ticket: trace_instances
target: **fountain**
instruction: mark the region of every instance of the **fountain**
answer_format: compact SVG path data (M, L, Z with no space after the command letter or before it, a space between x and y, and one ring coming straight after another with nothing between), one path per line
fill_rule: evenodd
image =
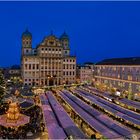
M15 101L14 103L10 103L8 111L7 110L6 114L2 115L0 115L0 125L4 126L5 127L17 127L22 126L28 123L29 123L30 117L27 116L23 114L20 114L18 105Z

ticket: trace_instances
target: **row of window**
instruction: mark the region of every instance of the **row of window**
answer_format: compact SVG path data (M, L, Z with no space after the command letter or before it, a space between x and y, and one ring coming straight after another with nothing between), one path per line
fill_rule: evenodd
M60 51L41 51L41 53L50 54L48 55L53 54L62 54L62 52Z
M61 76L61 72L50 72L52 73L48 72L41 72L41 77L50 77L50 75L53 75L52 79L53 78Z
M114 74L108 73L110 74L106 73L101 73L101 76L105 76L113 78L116 78L124 80L128 80L133 81L131 80L136 81L140 81L140 79L139 75L134 75L136 76L130 75L121 75L120 77L120 74Z
M113 85L114 87L118 87L123 88L124 91L124 89L127 90L128 91L130 87L129 84L130 83L121 82L117 81L103 80L103 83L107 84L111 86ZM140 91L140 85L131 85L131 89L133 89L136 91ZM126 88L127 89L125 89L125 88ZM135 90L135 89L136 89L137 90Z
M29 70L34 69L39 69L39 64L25 64L25 68L26 70L29 69Z
M41 54L41 57L62 57L62 54L51 54L53 53L49 54L43 54L45 53Z
M75 72L73 71L64 71L63 74L65 76L67 76L70 75L68 76L75 75Z
M126 72L135 72L139 73L140 72L140 68L138 67L129 67L123 68L125 67L99 67L96 69L108 71L113 71Z
M58 48L60 49L55 48L57 49L53 48L43 48L40 50L45 51L43 50L50 51L61 51L63 49Z
M52 63L55 62L53 63L57 62L61 62L61 60L57 58L58 59L52 58L53 59L44 58L41 63L44 64L44 60L46 64L47 63ZM75 59L63 59L63 62L75 62ZM26 63L27 61L31 61L31 59L25 58ZM33 61L33 60L32 59L32 61ZM34 61L35 61L35 60L34 59ZM46 61L47 61L47 62L46 63Z
M61 69L61 66L57 65L52 66L54 65L50 66L42 66L41 69L47 69L45 70L55 69L56 70Z
M63 65L63 69L75 69L75 65L67 64L68 65Z
M41 66L41 69L61 69L61 65L59 63L58 65L54 64L54 66L52 63L51 65L47 65L43 66L45 65ZM32 68L32 70L37 69L39 69L39 64L25 64L25 68L23 69L27 70L27 69L31 70ZM63 69L75 69L75 65L63 65Z
M62 61L67 62L75 62L75 59L65 59Z
M71 78L64 78L63 83L66 83L68 81L74 81L76 79L73 77L69 77Z
M61 67L62 62L53 62L47 61L49 62L41 62L41 66L47 66L56 65L60 65Z
M34 85L38 86L40 84L38 83L25 83L25 85L27 85L31 86L32 85L33 86Z
M33 82L37 81L38 83L39 79L25 79L25 82L29 81L29 82L33 81Z
M22 43L25 45L30 45L31 43L31 41L26 41Z

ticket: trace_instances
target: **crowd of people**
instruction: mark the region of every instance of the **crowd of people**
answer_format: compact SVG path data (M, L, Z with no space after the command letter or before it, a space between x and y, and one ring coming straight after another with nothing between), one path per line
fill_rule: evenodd
M30 108L27 110L21 110L21 114L22 113L30 117L30 121L29 123L22 126L17 127L15 128L9 127L7 128L3 126L0 126L0 138L5 139L28 139L28 133L31 132L34 136L36 133L40 133L41 135L41 132L45 131L45 126L43 122L43 115L40 107L35 105L34 107Z

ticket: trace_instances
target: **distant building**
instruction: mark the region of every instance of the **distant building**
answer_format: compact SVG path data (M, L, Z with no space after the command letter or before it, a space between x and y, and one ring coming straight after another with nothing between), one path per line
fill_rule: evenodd
M86 66L90 66L90 67L94 72L94 63L90 62L85 62L84 65Z
M55 85L68 84L75 83L76 77L76 57L70 55L69 38L67 34L65 32L58 38L54 35L52 33L43 39L41 43L35 48L32 48L32 35L27 29L22 35L22 52L21 61L22 77L24 85L39 86L48 86Z
M84 64L85 66L89 66L91 68L92 76L91 74L92 78L92 82L96 81L95 80L95 76L94 78L95 74L95 64L91 62L85 62Z
M87 65L77 65L77 71L76 69L77 75L77 83L90 83L90 85L93 81L93 70L91 66Z
M128 97L129 99L136 98L137 98L140 93L140 57L133 57L129 58L122 58L106 59L100 62L96 63L95 68L95 76L96 84L102 83L106 85L106 86L110 88L114 88L118 90L120 90L123 95Z
M21 70L19 65L13 65L13 66L5 68L3 68L3 71L2 69L4 76L6 83L7 81L15 83L23 82L21 80Z

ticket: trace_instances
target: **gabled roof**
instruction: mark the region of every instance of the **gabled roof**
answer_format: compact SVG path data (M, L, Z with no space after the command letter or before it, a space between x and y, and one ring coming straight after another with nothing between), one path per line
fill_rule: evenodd
M86 62L83 64L94 65L94 63L92 62Z

